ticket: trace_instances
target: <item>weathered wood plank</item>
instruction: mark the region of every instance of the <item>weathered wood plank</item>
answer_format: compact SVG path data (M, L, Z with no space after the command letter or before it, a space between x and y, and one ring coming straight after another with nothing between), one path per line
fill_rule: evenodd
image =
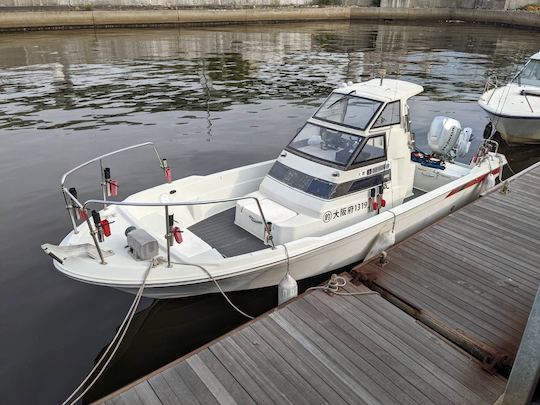
M186 383L181 377L179 373L176 372L175 368L171 368L164 370L161 374L169 387L174 393L183 403L187 403L193 405L199 404L199 402L196 398L194 394Z
M255 401L256 403L265 404L272 404L280 402L288 402L279 394L274 393L268 386L262 386L257 382L261 379L256 377L255 378L253 370L249 369L236 357L230 353L224 341L212 345L209 349L215 356L233 376L238 381L242 384L243 387Z
M139 399L142 404L157 405L162 405L162 403L148 382L145 381L133 387Z
M381 269L372 262L359 266L359 272L373 275L375 284L423 313L444 323L458 335L463 333L490 347L490 352L508 353L512 357L515 353L535 294L540 280L540 200L540 166L536 166L533 170L510 181L511 192L507 194L493 192L463 208L425 229L388 251L388 265Z
M284 331L273 321L266 318L259 321L251 326L256 333L260 336L270 345L280 352L297 371L311 380L320 392L333 404L338 404L345 403L354 404L358 401L345 384L326 368L323 363L297 342L296 340L282 337Z
M482 383L493 384L500 389L500 381L494 376L485 372L481 368L479 363L464 352L456 350L454 346L449 345L438 336L415 322L411 327L411 317L403 311L395 311L393 306L381 298L374 300L367 299L363 296L351 296L342 301L337 300L331 303L326 301L324 305L335 304L354 315L348 319L353 324L357 324L356 319L358 319L364 327L368 327L384 338L388 332L391 338L400 339L405 346L409 346L421 355L415 355L414 359L424 364L422 357L426 357L432 363L441 365L447 373L472 389L490 390ZM348 284L344 287L347 292L356 292L358 289ZM362 300L362 311L357 310L357 305L354 300Z
M186 360L186 361L197 376L214 397L218 403L226 405L235 405L237 402L228 391L198 356L192 356Z
M152 387L158 396L161 402L165 405L173 405L179 403L180 399L175 393L164 378L162 374L158 374L148 379L148 382ZM193 404L193 402L185 402Z
M363 384L358 384L348 371L343 366L337 359L334 359L325 354L317 345L313 343L301 332L292 324L277 312L273 312L270 316L279 326L289 333L290 336L298 342L314 356L318 358L321 363L325 366L342 381L343 381L346 385L363 403L378 403L378 399L373 396Z
M226 387L230 395L234 398L237 403L247 405L256 403L239 382L236 380L213 354L210 350L203 350L196 355L216 377L224 387Z
M366 367L367 372L374 370L373 375L376 379L378 384L391 393L394 398L400 403L431 404L442 399L439 395L433 393L431 387L420 378L410 372L410 369L385 352L381 346L371 340L364 334L360 335L357 330L346 320L337 313L319 301L313 300L312 293L303 300L295 302L301 309L294 312L301 314L305 311L311 315L301 318L310 319L320 318L326 321L322 326L348 346L352 352L350 359L361 367ZM384 378L376 378L381 374Z
M328 403L311 384L293 369L282 357L280 353L270 346L263 340L250 328L246 328L236 335L234 339L245 351L249 351L252 357L257 357L259 361L265 365L264 369L269 371L268 375L278 382L279 386L283 390L287 389L293 391L291 397L295 403L305 403L309 404L318 403ZM300 398L294 398L300 394Z
M209 389L193 370L187 362L180 362L174 367L174 371L182 378L189 387L191 391L195 397L200 403L205 404L218 404L218 402Z
M401 336L397 336L391 325L389 330L381 327L373 313L364 316L364 307L358 308L356 303L348 306L345 301L354 302L355 297L344 297L344 300L324 300L325 304L329 305L339 313L345 315L353 326L369 338L378 342L389 355L406 365L410 372L415 374L429 384L434 391L432 395L442 394L443 398L433 402L438 403L483 403L482 399L465 385L460 382L447 373L441 373L441 369L445 368L444 360L436 356L429 358L424 352L426 344L415 342L414 338L419 336L418 331L413 335L413 339L408 341ZM402 329L407 333L411 333L411 325L415 324L412 321Z

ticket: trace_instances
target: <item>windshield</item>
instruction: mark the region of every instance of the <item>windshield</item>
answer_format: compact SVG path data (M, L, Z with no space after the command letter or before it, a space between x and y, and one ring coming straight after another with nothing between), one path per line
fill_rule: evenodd
M364 130L383 103L376 101L348 94L332 93L315 114L314 118L359 129Z
M518 83L523 85L527 85L540 86L540 60L530 60L518 76L517 79Z
M296 136L289 145L289 148L296 150L304 154L340 165L345 166L348 162L358 146L362 142L363 137L329 129L309 123L307 123Z

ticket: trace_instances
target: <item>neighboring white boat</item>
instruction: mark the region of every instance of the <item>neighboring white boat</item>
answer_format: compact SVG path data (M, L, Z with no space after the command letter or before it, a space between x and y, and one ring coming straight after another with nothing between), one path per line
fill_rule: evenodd
M151 143L136 145L95 158L66 173L62 180L62 189L74 228L58 246L46 244L42 248L54 258L54 265L59 271L76 280L136 293L148 268L152 265L143 295L158 298L171 298L218 292L214 279L225 291L242 290L277 285L289 269L290 275L298 280L321 274L364 259L370 250L372 256L395 241L400 241L476 198L487 182L491 184L506 162L505 157L497 152L496 143L486 140L469 165L455 162L453 157L464 155L470 146L471 131L452 118L435 117L427 138L436 155L427 157L414 149L414 140L411 133L407 100L423 91L421 86L400 80L376 79L364 83L344 85L333 92L276 159L205 176L192 176L169 182L137 193L122 201L92 200L82 203L77 199L76 190L67 186L67 178L75 171L91 163L101 164L103 193L114 194L116 186L103 162L118 153L144 146L153 147L167 177L171 172ZM82 211L88 214L85 223L77 225L75 216Z
M488 114L495 129L508 144L521 143L540 143L540 51L532 56L520 72L506 85L502 87L497 87L496 80L488 79L485 90L478 103Z

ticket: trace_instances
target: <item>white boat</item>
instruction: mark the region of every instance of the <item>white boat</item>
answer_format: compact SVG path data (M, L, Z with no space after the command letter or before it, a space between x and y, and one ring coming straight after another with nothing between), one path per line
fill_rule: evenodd
M115 182L110 179L110 170L104 166L115 154L146 146L153 148L166 175L171 173L152 143L136 145L95 158L67 172L62 179L62 189L74 228L59 245L44 244L42 249L53 257L56 269L75 280L136 293L148 268L152 267L146 280L144 296L158 298L171 298L218 292L215 280L224 291L244 290L277 285L287 272L297 280L328 272L377 254L395 241L400 241L478 197L482 188L491 183L507 161L493 141L485 141L470 164L457 163L454 158L467 152L470 145L471 131L452 118L435 117L427 137L435 155L426 156L415 150L411 132L407 99L424 91L421 86L404 81L385 79L375 79L362 83L345 85L333 92L276 159L204 176L192 176L168 182L132 195L122 201L107 201L106 192L114 194ZM104 198L100 200L78 201L75 189L67 185L71 174L82 167L95 163L101 165ZM79 225L76 217L83 209L88 218Z
M505 86L497 87L496 79L489 78L484 91L478 102L482 109L486 111L494 128L508 144L525 143L540 143L540 52L534 54L516 76Z

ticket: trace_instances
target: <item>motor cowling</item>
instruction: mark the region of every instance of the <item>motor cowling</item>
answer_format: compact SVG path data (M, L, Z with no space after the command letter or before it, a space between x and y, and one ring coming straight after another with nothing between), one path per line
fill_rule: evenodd
M471 142L473 138L471 128L461 128L461 123L454 119L442 116L436 116L432 122L427 136L429 146L435 155L444 160L452 160L456 157L461 157L467 154L469 150Z

